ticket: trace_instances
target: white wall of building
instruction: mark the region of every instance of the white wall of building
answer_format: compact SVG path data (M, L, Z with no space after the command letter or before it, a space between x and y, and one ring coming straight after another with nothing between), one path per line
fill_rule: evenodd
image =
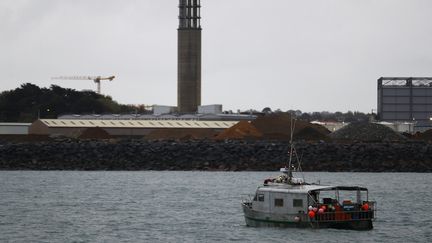
M220 104L214 104L216 105L211 105L199 106L198 109L198 113L201 114L221 114L222 112L222 105Z
M349 124L350 123L340 122L327 122L314 121L310 122L313 124L317 124L323 126L329 130L330 132L334 132L340 129Z
M160 115L174 113L176 111L177 107L169 106L164 106L157 105L153 106L153 114L156 115Z
M31 123L0 123L0 135L27 135L30 127Z
M415 132L415 125L414 123L402 122L388 122L382 121L384 122L377 122L377 124L385 125L386 126L392 129L397 132L404 133L411 133L411 134Z

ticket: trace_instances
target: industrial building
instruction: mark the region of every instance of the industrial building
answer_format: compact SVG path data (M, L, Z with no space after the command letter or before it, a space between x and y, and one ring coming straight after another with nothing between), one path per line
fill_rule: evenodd
M27 135L29 131L29 126L30 128L31 123L0 123L0 135Z
M145 136L158 129L211 129L218 132L235 125L238 121L193 121L171 120L95 120L47 119L40 119L31 124L29 129L29 133L35 135L59 135L77 137L87 129L92 128L101 128L107 132L110 136Z
M172 106L154 105L153 108L153 115L159 116L161 115L175 113L177 109L177 107Z
M176 112L176 107L171 106L167 106L153 105L153 114L85 114L81 115L75 114L68 114L60 115L57 119L90 120L188 120L211 121L236 121L247 120L249 121L257 119L257 115L251 114L223 113L222 109L222 105L215 104L217 105L212 105L198 106L198 113L183 114Z
M208 105L198 106L197 108L197 112L193 112L195 113L202 114L222 114L223 112L222 105L220 104L216 104L212 105ZM152 105L154 115L173 114L177 113L178 108L173 106ZM189 113L192 114L194 113Z
M197 112L198 108L201 104L201 22L201 9L200 0L179 0L179 16L178 39L178 112L183 113L193 113Z
M382 121L430 121L432 117L432 78L424 77L381 77L378 81L378 118Z

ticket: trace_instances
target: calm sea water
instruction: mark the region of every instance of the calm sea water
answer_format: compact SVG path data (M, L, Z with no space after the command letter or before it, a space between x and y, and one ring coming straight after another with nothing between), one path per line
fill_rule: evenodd
M432 174L374 173L305 173L306 179L311 182L320 179L322 184L328 183L357 184L370 188L370 197L378 202L378 218L372 231L356 231L325 229L300 229L256 228L246 227L240 205L242 194L252 194L264 178L280 174L276 172L86 172L67 172L1 171L0 176L0 242L216 242L236 241L241 242L432 242Z

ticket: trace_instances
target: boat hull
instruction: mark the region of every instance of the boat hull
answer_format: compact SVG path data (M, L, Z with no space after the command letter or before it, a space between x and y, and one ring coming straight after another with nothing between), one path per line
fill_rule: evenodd
M282 215L253 211L248 204L242 203L242 206L245 218L246 225L252 227L279 227L302 228L332 228L339 229L362 230L369 230L373 229L373 225L372 220L351 220L341 221L323 222L311 221L305 214L293 215Z

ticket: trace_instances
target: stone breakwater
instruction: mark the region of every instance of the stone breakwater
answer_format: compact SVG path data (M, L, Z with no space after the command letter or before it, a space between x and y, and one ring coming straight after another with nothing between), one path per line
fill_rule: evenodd
M215 141L211 140L189 141L157 141L135 140L71 140L67 139L41 142L24 142L19 143L5 142L0 142L0 170L197 170L220 171L274 171L285 165L289 146L287 142L267 141ZM423 142L385 143L361 143L357 142L348 144L330 143L311 143L301 142L296 144L297 151L302 160L302 167L304 171L344 171L367 172L432 172L432 144Z

